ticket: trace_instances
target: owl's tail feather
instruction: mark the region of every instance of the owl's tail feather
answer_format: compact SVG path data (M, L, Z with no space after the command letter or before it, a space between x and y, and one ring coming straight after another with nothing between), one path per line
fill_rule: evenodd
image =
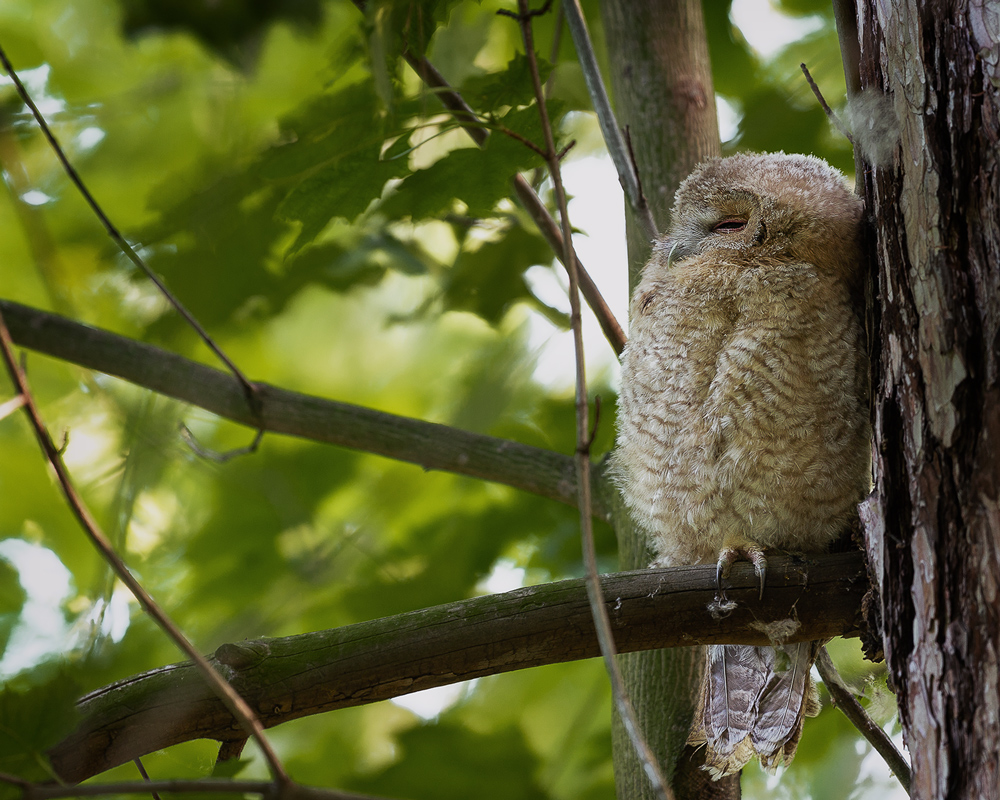
M820 643L806 642L776 648L733 645L709 646L704 689L688 744L706 746L705 767L715 778L736 773L756 754L765 768L771 770L791 760L801 734L804 715L818 714L819 706L809 673Z

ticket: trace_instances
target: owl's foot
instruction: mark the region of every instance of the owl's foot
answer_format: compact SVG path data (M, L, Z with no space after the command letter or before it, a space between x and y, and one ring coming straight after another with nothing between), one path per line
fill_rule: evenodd
M733 563L739 560L745 560L752 563L759 582L759 599L763 598L767 567L767 560L762 548L750 542L743 541L738 544L731 544L723 547L720 553L717 564L717 587L721 593L722 582L729 574Z

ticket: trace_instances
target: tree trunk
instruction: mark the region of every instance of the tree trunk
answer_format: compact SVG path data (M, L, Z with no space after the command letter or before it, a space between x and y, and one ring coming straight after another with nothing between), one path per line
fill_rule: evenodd
M865 508L868 552L881 593L885 654L899 703L904 736L913 760L913 798L996 799L1000 777L1000 658L1000 505L1000 171L997 164L1000 135L1000 12L996 4L975 0L969 3L860 0L861 85L885 95L883 113L898 136L898 146L883 168L864 170L864 191L874 225L878 263L875 340L875 493Z
M619 124L628 129L644 194L661 231L667 226L674 193L681 180L701 161L720 154L720 143L703 14L699 0L612 0L601 4L611 71L611 84ZM739 797L738 777L713 783L686 751L685 743L694 709L694 693L700 685L703 655L699 647L621 655L624 677L648 743L661 762L679 800ZM617 718L614 731L614 754L617 795L624 800L643 800L653 797L651 787ZM621 569L641 569L651 562L642 534L633 527L623 506L618 502L615 518ZM634 286L651 249L639 225L628 215L628 231L630 288Z

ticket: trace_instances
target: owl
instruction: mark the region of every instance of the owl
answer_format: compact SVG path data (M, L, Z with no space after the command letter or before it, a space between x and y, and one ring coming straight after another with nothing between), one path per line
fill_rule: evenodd
M870 484L867 373L859 297L862 278L862 204L835 169L813 156L747 153L703 163L682 183L676 195L669 234L657 242L630 304L630 337L623 355L614 473L630 513L645 532L657 566L717 564L722 576L735 559L752 560L764 589L767 549L820 553L845 530ZM737 772L756 754L767 769L790 761L801 733L803 716L818 710L809 674L818 646L815 642L776 647L710 646L702 697L688 743L706 745L706 767L716 777Z

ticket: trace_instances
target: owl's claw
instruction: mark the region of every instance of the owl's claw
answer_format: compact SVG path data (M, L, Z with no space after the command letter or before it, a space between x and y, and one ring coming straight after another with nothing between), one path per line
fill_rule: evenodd
M720 553L717 565L717 573L716 578L718 591L722 593L722 580L728 577L733 563L741 559L749 561L753 564L756 575L759 581L759 599L763 598L767 567L767 559L762 549L755 545L748 544L724 547Z

